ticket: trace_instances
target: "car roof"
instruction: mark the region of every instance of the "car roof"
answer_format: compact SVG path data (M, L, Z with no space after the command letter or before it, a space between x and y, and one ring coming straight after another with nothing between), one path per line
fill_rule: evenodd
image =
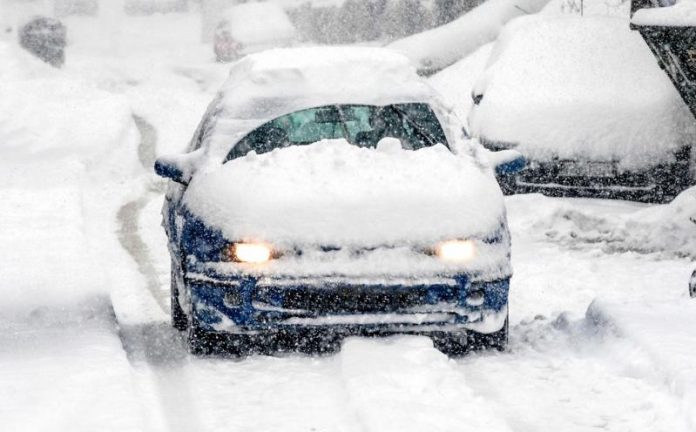
M419 76L408 58L396 52L380 48L356 47L313 47L299 48L275 49L247 56L234 64L210 111L215 113L216 118L206 135L210 142L204 145L211 147L223 146L229 150L230 140L235 141L262 124L286 114L308 108L336 104L385 105L399 103L419 102L432 104L437 98L433 89Z

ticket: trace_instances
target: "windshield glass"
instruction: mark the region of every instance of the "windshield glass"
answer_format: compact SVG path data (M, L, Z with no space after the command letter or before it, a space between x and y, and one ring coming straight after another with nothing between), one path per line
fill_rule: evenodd
M403 149L416 150L440 143L448 145L442 128L431 108L425 103L408 103L383 106L357 105L335 105L312 108L299 111L277 118L257 128L236 144L227 156L226 161L243 156L253 150L260 154L279 148L295 145L306 145L325 139L336 139L343 138L352 144L361 147L374 148L382 138L389 137L400 139Z

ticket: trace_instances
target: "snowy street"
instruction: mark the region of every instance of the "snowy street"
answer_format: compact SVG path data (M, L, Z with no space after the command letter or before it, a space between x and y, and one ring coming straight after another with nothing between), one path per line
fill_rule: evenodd
M227 75L229 65L215 63L210 46L199 42L198 18L194 13L130 18L128 27L97 18L69 17L70 41L65 68L54 70L0 39L0 57L9 61L0 68L0 236L0 287L0 431L423 431L696 431L696 299L689 299L687 284L696 257L696 232L680 219L668 227L662 220L696 199L692 189L672 204L652 205L616 200L552 198L533 193L505 197L512 238L513 275L510 291L510 343L507 352L479 352L454 361L438 351L427 337L348 338L336 354L316 356L293 354L241 358L191 356L187 350L185 334L171 328L169 307L170 259L160 215L166 183L152 172L155 157L184 151L210 100Z

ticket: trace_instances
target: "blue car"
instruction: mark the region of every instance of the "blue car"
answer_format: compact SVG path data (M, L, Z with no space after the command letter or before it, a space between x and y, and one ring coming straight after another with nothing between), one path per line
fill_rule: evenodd
M516 152L491 153L464 135L461 124L433 90L415 72L407 59L393 52L374 48L301 48L269 51L248 56L233 65L229 78L207 110L186 153L158 158L155 173L170 180L162 212L171 258L171 314L174 328L187 332L190 351L195 354L296 350L324 351L336 348L345 336L378 336L404 333L431 336L436 348L453 357L484 347L505 349L508 330L508 294L511 274L510 241L502 195L494 174L518 170L525 165Z

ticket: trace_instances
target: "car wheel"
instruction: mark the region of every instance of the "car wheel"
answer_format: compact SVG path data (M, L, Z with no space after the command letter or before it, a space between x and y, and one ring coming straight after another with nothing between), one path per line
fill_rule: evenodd
M198 356L217 355L224 355L236 357L240 357L249 354L253 351L254 344L250 336L246 335L228 334L223 334L211 332L201 329L194 317L189 320L187 337L189 352L194 355Z
M672 164L659 166L652 172L656 182L655 197L655 201L659 203L668 203L680 193L694 184L693 178L690 165L691 155L691 147L685 147L676 153L676 162Z
M171 321L173 327L179 331L185 331L188 327L188 320L186 315L181 307L178 296L178 287L176 281L176 276L173 262L172 264L170 290L170 299Z
M441 352L451 358L459 358L464 356L467 352L467 345L468 345L466 332L445 332L441 333L438 333L431 335L434 347Z
M696 298L696 269L692 274L690 279L689 288L689 293L691 298Z
M498 182L501 189L504 195L514 195L517 191L516 179L516 175L512 174L506 175L501 175L497 177Z
M492 349L500 351L504 351L507 347L508 343L508 319L507 317L501 330L493 333L487 334L471 332L468 339L468 349L471 351L478 351Z

